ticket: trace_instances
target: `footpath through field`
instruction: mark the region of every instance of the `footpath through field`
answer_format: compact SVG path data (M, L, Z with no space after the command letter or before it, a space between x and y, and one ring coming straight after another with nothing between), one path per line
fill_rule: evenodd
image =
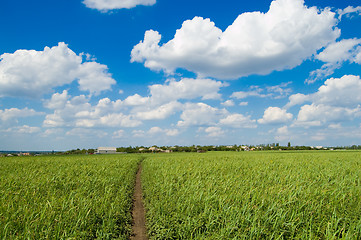
M133 240L148 240L147 236L145 224L145 210L142 199L143 194L142 193L141 181L142 161L139 164L138 173L137 171L136 180L134 194L134 205L132 214L133 218L133 234L131 238Z

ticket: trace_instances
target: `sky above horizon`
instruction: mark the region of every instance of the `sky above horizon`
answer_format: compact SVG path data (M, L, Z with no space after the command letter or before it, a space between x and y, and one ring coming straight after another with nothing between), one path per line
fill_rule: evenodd
M0 18L3 23L0 35L0 150L60 150L96 148L100 146L139 146L265 144L278 143L284 145L333 146L361 145L361 4L357 0L341 1L298 0L248 1L225 0L221 2L178 0L34 0L3 0L0 4Z

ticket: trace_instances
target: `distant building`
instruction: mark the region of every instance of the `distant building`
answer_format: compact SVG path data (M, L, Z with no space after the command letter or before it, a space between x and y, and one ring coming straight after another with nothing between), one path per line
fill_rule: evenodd
M245 151L250 151L250 148L247 146L241 146L241 150L242 149Z
M116 152L116 147L98 147L97 152L97 154L115 154Z

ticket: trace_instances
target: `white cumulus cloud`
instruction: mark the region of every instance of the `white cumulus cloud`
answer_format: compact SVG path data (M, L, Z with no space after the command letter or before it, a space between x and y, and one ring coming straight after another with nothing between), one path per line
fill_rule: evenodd
M23 134L31 134L40 132L42 130L38 127L33 127L26 125L22 125L24 126L19 126L13 127L5 130L1 130L0 128L0 132L10 133Z
M345 16L349 18L353 17L355 15L361 15L361 6L353 7L354 6L349 6L344 9L340 9L336 12L340 15L339 16L340 21L342 17Z
M51 92L53 88L67 84L78 80L80 90L84 91L88 91L92 94L98 94L102 91L109 90L115 81L108 72L107 66L94 62L83 62L82 54L78 55L68 48L67 44L63 43L59 43L58 45L51 48L45 47L43 51L27 50L18 50L13 53L5 53L0 56L0 97L7 96L14 96L39 97L46 93Z
M287 111L278 107L268 107L264 112L263 118L258 120L258 123L263 124L276 124L285 123L289 121L293 118L293 115L291 113L287 113Z
M325 81L323 85L319 87L318 91L307 95L298 93L290 96L286 107L303 104L305 102L311 102L317 104L322 104L339 107L345 107L354 108L361 104L361 94L360 96L361 88L361 80L359 76L351 75L345 75L340 78L331 78Z
M165 129L158 127L153 127L149 129L148 134L152 135L161 134L165 134L167 136L177 136L179 134L179 130L177 129Z
M225 125L236 128L255 128L257 127L256 122L256 120L252 120L250 116L245 116L242 114L231 114L224 118L219 121L219 122L221 125Z
M228 113L225 109L221 109L215 108L204 103L187 103L184 108L184 110L181 115L181 121L178 121L178 126L181 127L195 126L210 125L214 125L222 118Z
M298 116L293 126L319 126L331 123L332 124L353 119L360 116L361 93L361 80L359 76L349 75L345 75L340 78L331 78L325 81L323 85L319 88L317 92L308 95L298 94L290 96L290 101L286 106L301 104L308 101L310 104L303 105L300 109Z
M323 51L316 56L316 60L317 59L326 63L319 69L315 70L311 72L309 77L306 81L306 83L312 83L320 79L323 79L333 74L335 70L341 67L344 62L354 63L361 64L361 39L354 38L352 39L344 39L340 41L332 43L326 47Z
M213 126L209 127L205 129L204 128L204 132L208 134L209 137L219 137L223 135L224 135L225 132L219 127L218 127Z
M224 106L227 107L231 107L235 105L234 101L232 100L225 100L227 101L220 103Z
M113 138L120 138L124 137L124 130L119 130L114 132L113 133L112 139Z
M160 106L153 109L144 110L140 112L137 112L136 115L137 118L143 120L147 120L164 119L170 116L180 109L182 109L182 104L178 103L180 102L173 101L173 102L168 103Z
M29 117L32 116L42 115L45 113L35 111L34 109L25 108L21 109L15 108L12 108L8 109L0 110L0 119L5 122L6 121L13 120L19 118Z
M152 98L152 102L157 103L162 103L182 99L191 100L189 99L201 98L202 100L213 99L218 99L222 96L218 93L221 87L226 86L222 82L209 79L198 79L184 78L178 81L176 81L171 79L164 84L157 84L149 86L150 91Z
M143 5L148 6L154 5L156 2L156 0L84 0L83 3L89 8L96 9L100 11L105 12L116 9L128 9L133 8L139 5Z
M321 104L312 104L310 105L306 105L302 106L298 114L297 120L295 121L294 126L319 126L325 124L329 122L338 122L353 119L357 115L361 114L361 107L353 108L337 107Z
M336 27L338 20L333 12L328 8L320 10L315 7L306 7L303 0L276 0L271 3L268 13L250 12L239 15L233 23L223 33L211 20L200 17L196 17L183 23L181 28L177 30L174 38L160 46L161 34L153 30L146 31L143 41L134 47L131 54L131 61L143 63L147 67L153 70L162 70L168 73L173 73L176 69L181 68L197 73L201 77L207 76L222 79L233 79L254 74L267 74L275 70L291 69L299 65L305 60L316 54L318 50L335 41L340 35L340 30Z
M67 94L67 91L63 91L62 95L58 93L53 94L52 98L44 103L44 106L54 111L53 113L46 115L45 119L43 123L44 127L67 127L90 128L102 126L109 127L135 127L143 123L136 119L135 116L123 113L123 104L121 100L112 101L107 98L100 99L96 105L92 105L87 97L83 95L72 97Z

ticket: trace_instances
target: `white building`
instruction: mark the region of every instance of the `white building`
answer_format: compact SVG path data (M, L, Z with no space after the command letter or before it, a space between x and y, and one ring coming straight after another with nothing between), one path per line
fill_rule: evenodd
M97 152L97 154L115 154L116 152L116 147L98 147Z

